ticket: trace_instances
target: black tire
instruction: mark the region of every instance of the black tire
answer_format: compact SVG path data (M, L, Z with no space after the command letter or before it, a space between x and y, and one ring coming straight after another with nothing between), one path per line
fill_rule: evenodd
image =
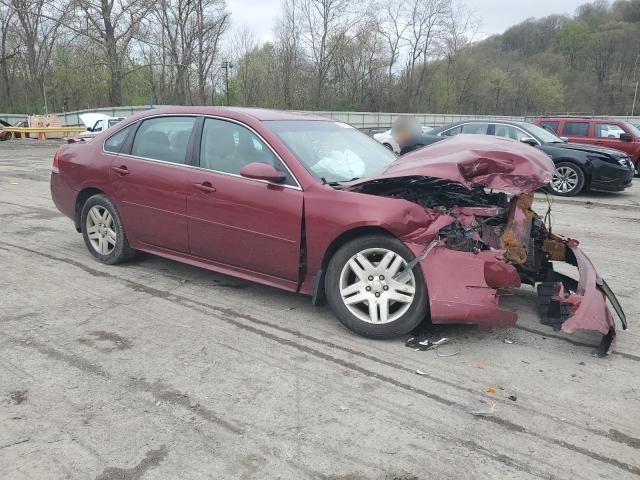
M634 167L635 165L635 172L634 176L637 178L638 177L640 177L640 159L639 159L635 162Z
M570 162L559 162L555 164L556 172L560 171L568 173L566 178L575 179L575 182L566 190L562 189L562 187L556 188L553 186L554 180L549 184L548 188L549 192L555 195L568 197L578 195L585 187L586 177L584 172L581 167L574 163ZM554 179L556 178L556 174L554 172Z
M112 265L125 262L131 259L135 255L135 250L130 247L126 234L123 227L123 223L118 210L112 201L105 194L98 194L89 198L82 207L80 219L82 233L85 244L90 253L99 261L106 264ZM87 218L94 207L108 211L113 219L113 227L116 237L115 244L108 253L104 254L100 253L89 238Z
M376 324L367 322L359 318L349 311L342 298L340 291L340 277L344 266L354 255L367 249L378 248L389 250L402 257L407 263L415 258L412 252L399 240L390 236L375 234L357 238L345 244L336 251L329 263L325 277L325 292L328 304L341 323L354 332L365 337L379 339L393 338L407 334L428 317L428 296L420 265L416 265L413 270L415 282L415 295L409 308L401 317L388 323Z

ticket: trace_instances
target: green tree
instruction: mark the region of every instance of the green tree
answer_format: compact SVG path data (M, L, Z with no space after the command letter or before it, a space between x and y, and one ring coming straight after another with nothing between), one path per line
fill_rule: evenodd
M589 31L589 27L585 22L578 20L573 20L564 25L560 33L559 40L559 47L562 54L568 62L569 70L574 71L577 67L580 59L588 43Z
M512 86L508 73L498 67L494 67L489 71L488 80L493 96L495 103L495 112L497 113L501 111L501 101L506 93L508 93Z

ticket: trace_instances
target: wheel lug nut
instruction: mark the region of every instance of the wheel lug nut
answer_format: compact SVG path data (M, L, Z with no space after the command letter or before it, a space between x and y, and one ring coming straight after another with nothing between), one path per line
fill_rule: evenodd
M387 291L389 288L386 284L384 287L383 285L383 290Z
M366 286L366 291L371 291L371 287L370 286Z
M374 277L373 276L369 276L368 279L369 281L373 281Z
M376 297L380 297L380 293L378 292L376 292L375 295Z
M380 275L379 278L380 280L384 280L385 276L384 278L384 275Z

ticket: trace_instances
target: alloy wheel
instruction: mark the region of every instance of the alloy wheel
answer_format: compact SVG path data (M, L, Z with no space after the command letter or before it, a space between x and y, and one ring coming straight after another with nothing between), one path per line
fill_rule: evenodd
M362 251L352 256L342 269L340 276L340 293L343 303L351 313L359 319L368 323L379 324L390 323L399 319L407 312L414 300L416 291L416 281L412 271L406 277L406 281L399 281L393 278L407 267L407 262L402 256L390 250L382 248L371 248Z
M575 169L569 166L561 166L556 168L552 177L551 184L552 188L557 192L562 193L567 193L573 191L579 183L579 179L578 174Z
M95 205L89 211L86 220L87 235L92 246L100 255L108 255L114 250L117 241L117 237L114 225L114 220L112 214L104 207L100 205Z

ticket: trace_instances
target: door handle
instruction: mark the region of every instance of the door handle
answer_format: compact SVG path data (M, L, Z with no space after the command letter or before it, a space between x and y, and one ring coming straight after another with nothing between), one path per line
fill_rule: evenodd
M211 193L216 192L216 188L212 186L213 185L209 182L203 182L201 183L195 183L194 182L193 187L205 193Z
M130 173L130 172L126 166L123 165L119 167L112 167L112 170L117 173L121 175L126 175Z

